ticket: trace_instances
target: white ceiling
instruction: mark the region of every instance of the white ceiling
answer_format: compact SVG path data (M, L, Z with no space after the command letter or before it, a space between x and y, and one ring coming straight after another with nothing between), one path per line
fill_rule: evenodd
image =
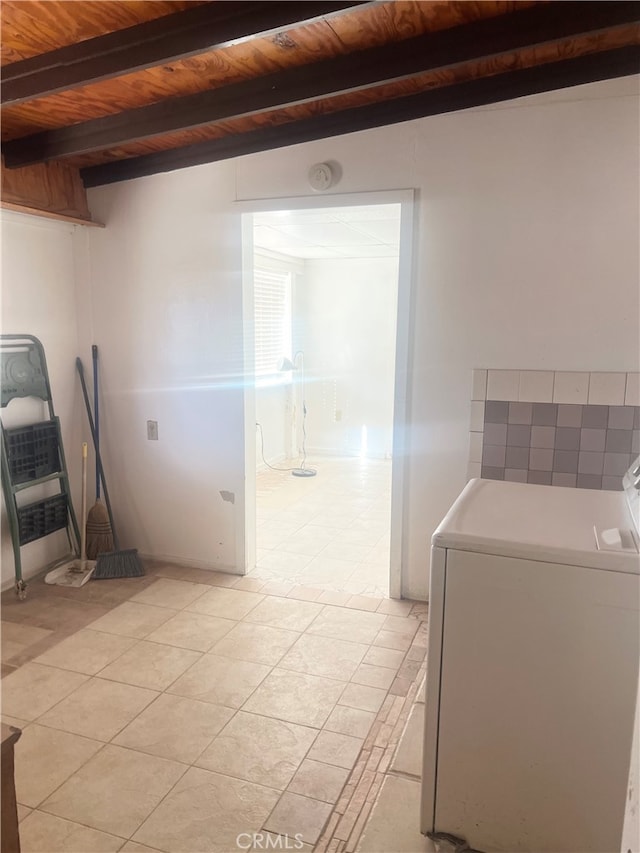
M261 212L254 214L254 247L301 259L393 257L398 255L399 245L400 204L387 204L383 205Z

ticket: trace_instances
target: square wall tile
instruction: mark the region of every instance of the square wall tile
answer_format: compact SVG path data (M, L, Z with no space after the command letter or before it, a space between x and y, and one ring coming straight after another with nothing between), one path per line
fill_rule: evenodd
M529 467L529 471L551 471L553 467L554 451L551 449L531 448L530 452Z
M555 450L552 471L559 473L577 473L578 469L578 451L571 451Z
M501 424L487 423L485 425L483 442L484 446L489 445L493 445L504 446L507 442L507 424Z
M469 461L473 463L480 463L482 459L483 434L480 432L471 432L469 440Z
M578 473L581 474L602 475L604 463L604 452L595 452L581 451L579 455L578 468Z
M588 402L589 379L589 373L585 372L563 372L559 371L555 373L553 398L553 402L564 404L584 404Z
M529 462L529 447L516 447L510 446L506 448L505 465L506 467L512 469L527 469Z
M588 400L589 404L604 405L624 405L625 401L626 379L626 373L606 373L592 372L590 376L589 395Z
M608 422L608 407L599 405L589 405L582 408L582 427L593 429L606 429Z
M584 428L580 430L580 451L599 452L604 452L605 449L606 429L596 429Z
M552 473L552 485L556 486L576 488L577 483L577 474L556 473Z
M563 404L558 404L557 419L557 426L564 427L571 427L578 428L582 426L583 405Z
M598 490L602 488L602 477L598 475L586 474L578 474L577 479L577 487L581 488Z
M554 371L520 371L519 376L519 383L518 400L531 402L550 403L553 401Z
M484 401L471 401L470 422L470 427L471 431L482 431L484 425L485 403Z
M555 448L559 450L578 450L580 445L580 429L568 427L559 427L556 429Z
M528 402L509 402L508 417L508 424L531 424L532 420L532 403Z
M531 484L548 485L552 485L552 475L551 471L536 471L530 470L528 473L528 477L527 482Z
M474 369L472 372L472 400L477 401L485 401L487 394L487 369Z
M622 478L618 476L614 476L604 475L602 478L602 485L601 487L603 490L618 491L622 490L623 487Z
M505 468L504 475L504 480L511 482L520 482L527 483L527 473L528 473L526 469L521 469Z
M482 462L483 466L498 467L504 467L505 463L505 458L506 448L503 446L486 445L483 447Z
M533 426L531 430L531 441L530 443L532 448L553 448L555 443L555 438L556 428L551 426Z
M608 423L607 425L609 429L625 430L629 430L633 429L635 417L635 406L609 406Z
M488 370L487 393L487 398L491 400L503 401L518 400L519 376L519 371L513 370Z
M627 373L626 378L625 405L632 406L640 406L640 373L634 372L636 373Z
M509 424L507 432L507 445L514 447L529 447L531 438L531 428L529 425L519 424Z
M482 478L487 479L500 480L504 480L504 467L499 467L487 466L483 465L481 470L481 474Z
M623 476L630 464L629 454L625 453L609 452L605 452L603 472L606 475L614 475Z
M632 429L624 430L608 429L606 432L605 451L617 453L631 453L632 439Z
M555 426L557 420L558 408L557 404L540 402L536 402L533 406L533 413L532 424L540 426Z
M493 400L487 400L485 404L485 423L507 424L508 420L509 403L505 401Z

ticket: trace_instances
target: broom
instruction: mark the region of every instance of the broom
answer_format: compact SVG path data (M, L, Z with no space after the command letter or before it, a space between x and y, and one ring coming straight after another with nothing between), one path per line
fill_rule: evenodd
M105 506L100 499L100 474L98 462L96 458L95 490L96 498L95 503L88 513L86 525L86 551L88 559L95 560L99 554L114 551L114 540L109 515ZM95 447L99 453L99 431L98 350L97 345L92 345L92 354L94 387Z
M88 421L96 455L96 462L104 493L105 501L113 535L114 547L114 552L99 555L93 575L93 579L105 579L143 576L145 572L136 549L120 550L114 524L105 476L99 449L96 443L96 434L84 374L81 358L76 358L76 366L80 379Z
M82 501L81 518L82 524L81 531L80 558L64 564L47 573L45 577L45 583L78 588L84 585L92 576L96 563L86 559L86 529L85 525L86 507L87 461L87 442L82 442Z

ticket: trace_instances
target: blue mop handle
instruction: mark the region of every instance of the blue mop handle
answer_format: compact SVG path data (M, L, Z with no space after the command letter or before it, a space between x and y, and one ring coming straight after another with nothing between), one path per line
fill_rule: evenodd
M98 458L99 450L99 406L98 383L98 347L94 344L92 348L93 374L94 408L95 441L96 455L96 464L95 483L96 501L100 499L100 474Z

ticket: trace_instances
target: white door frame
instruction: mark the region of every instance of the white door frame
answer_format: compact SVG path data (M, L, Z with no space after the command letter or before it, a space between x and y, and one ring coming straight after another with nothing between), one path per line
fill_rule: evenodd
M397 204L401 205L396 333L391 502L390 576L389 580L390 598L401 598L402 580L406 573L406 546L407 540L406 493L408 478L409 450L408 424L409 420L409 364L413 283L413 246L415 191L411 189L387 191L246 200L234 203L234 208L242 214L251 214L265 211ZM245 509L243 530L238 532L237 542L240 567L243 574L255 567L256 555L256 513L255 384L251 381L254 359L253 247L253 216L242 215L242 222L244 377Z

